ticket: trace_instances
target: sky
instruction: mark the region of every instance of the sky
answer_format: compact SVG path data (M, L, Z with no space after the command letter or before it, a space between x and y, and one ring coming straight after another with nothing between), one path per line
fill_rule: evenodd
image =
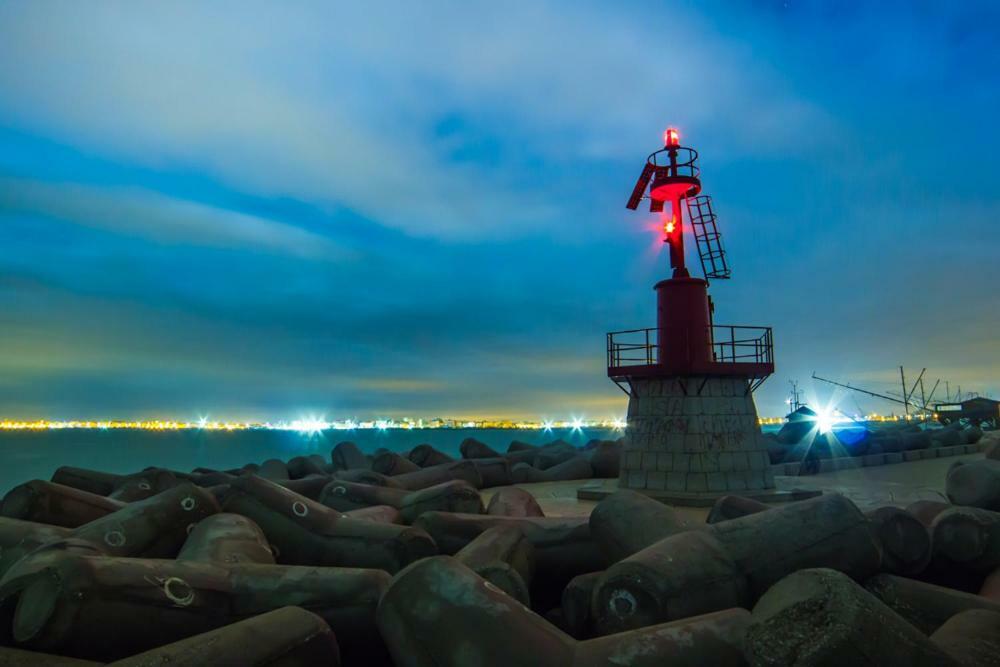
M605 418L625 415L626 397L605 375L605 332L655 326L654 282L668 275L666 252L650 230L651 214L623 207L642 165L670 124L699 152L704 192L712 195L734 277L711 284L717 323L772 326L777 371L755 394L761 415L781 415L792 379L815 401L831 400L830 388L809 379L814 374L883 391L897 386L899 365L956 390L1000 393L1000 161L1000 9L992 2L469 2L64 2L9 0L0 4L0 417L237 419L421 417ZM890 411L891 404L839 393L846 409Z

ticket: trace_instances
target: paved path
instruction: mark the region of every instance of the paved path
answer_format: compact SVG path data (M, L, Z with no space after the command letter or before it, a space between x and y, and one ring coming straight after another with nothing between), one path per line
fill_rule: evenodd
M944 500L944 481L948 468L957 461L969 461L983 458L983 454L972 454L962 456L934 459L839 471L799 477L776 476L778 489L787 490L798 488L842 493L854 501L863 511L885 505L905 506L917 500ZM526 484L518 485L534 494L547 516L587 516L596 502L576 500L576 490L583 486L615 488L617 480L576 480L572 481ZM686 508L675 508L694 519L704 520L708 508ZM484 501L488 502L492 490L483 490Z

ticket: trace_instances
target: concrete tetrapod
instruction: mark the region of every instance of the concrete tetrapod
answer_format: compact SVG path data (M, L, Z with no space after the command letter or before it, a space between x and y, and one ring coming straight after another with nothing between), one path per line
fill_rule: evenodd
M755 599L790 572L804 568L828 567L842 572L860 582L877 572L881 563L881 546L865 515L847 497L837 494L825 495L777 506L768 511L716 524L710 527L711 531L738 565L750 585L750 590Z
M535 557L534 548L525 536L520 526L512 524L502 524L487 529L464 547L455 555L456 559L484 579L506 593L525 606L530 606L530 587L535 567Z
M951 656L964 667L983 667L1000 665L1000 613L986 610L967 610L952 617L930 636L930 640Z
M618 478L620 472L621 446L617 441L601 441L597 446L588 452L589 458L593 471L593 476L597 478L614 479Z
M447 463L454 462L454 458L436 449L431 444L420 444L413 448L408 455L409 460L422 468Z
M902 577L886 574L880 574L865 581L865 587L896 612L925 634L932 634L950 618L959 613L971 609L982 609L1000 612L1000 603L978 595Z
M397 508L386 505L375 505L345 512L344 515L349 518L380 522L385 523L400 524L404 523L400 512Z
M1000 603L1000 567L984 579L979 591L979 595Z
M214 496L208 491L188 482L182 482L176 486L144 500L131 503L117 511L78 527L72 531L71 537L92 542L108 555L129 557L170 558L176 556L187 538L189 533L199 521L220 511Z
M117 474L69 466L63 466L56 469L52 476L51 481L99 495L106 496L113 492L124 477Z
M591 538L586 517L510 517L439 512L426 512L413 525L426 530L438 544L441 553L455 554L487 529L499 525L515 525L520 527L528 541L535 547L536 574L531 583L531 601L535 609L546 610L559 606L564 586L576 575L601 569L607 565Z
M587 458L577 455L544 470L540 470L526 463L516 464L511 471L511 481L515 483L528 483L562 481L578 479L588 479L593 477L593 469Z
M617 562L671 535L695 528L672 508L635 491L619 490L599 502L592 511L589 519L590 533L609 563Z
M247 563L267 564L274 565L275 561L265 536L258 526L249 518L236 514L220 513L202 520L193 528L176 559L220 564Z
M0 517L0 577L15 563L28 553L43 544L68 539L71 535L71 531L65 528L4 517Z
M763 512L672 535L609 567L595 589L592 611L597 634L606 634L731 607L747 607L782 577L796 570L813 567L834 567L861 581L878 571L882 552L864 515L845 497L833 494L788 504Z
M483 507L482 500L477 490L464 481L455 480L442 483L416 491L408 491L335 480L328 485L321 494L319 503L340 511L348 511L376 505L388 505L399 509L404 523L411 523L421 514L427 511L442 511L472 513L482 513Z
M743 665L741 642L750 615L744 610L733 610L583 642L576 641L475 574L453 558L439 556L418 561L397 574L378 606L377 623L397 667L465 667L469 665L545 665L549 667L606 667L629 665L634 667L716 665Z
M933 524L934 519L939 514L953 506L949 503L927 500L920 500L912 503L904 509L919 521L929 530Z
M260 464L260 468L255 474L268 480L275 481L289 480L290 478L285 462L275 458L266 460Z
M591 603L594 589L597 583L603 575L603 571L598 571L575 576L564 589L561 600L561 610L562 626L565 631L576 639L588 639L591 635Z
M496 458L502 455L484 443L470 437L465 439L460 443L459 448L462 458L467 459L477 459Z
M366 469L370 468L370 461L353 442L346 441L336 444L331 452L331 460L334 471L348 470L353 469Z
M448 463L427 467L417 471L394 476L388 479L398 487L410 490L418 490L453 480L461 480L478 489L484 487L484 481L477 464L471 461L456 461Z
M486 508L486 514L497 516L524 517L540 517L544 516L542 509L532 494L518 487L506 486L498 489L491 498Z
M168 665L172 667L200 667L204 665L215 667L310 667L314 665L337 667L341 664L337 640L325 621L315 614L298 607L290 606L272 611L111 663L111 667L149 667L153 665Z
M519 526L526 537L535 548L537 570L540 577L555 575L565 576L567 581L576 575L601 569L605 563L591 537L586 517L513 517L437 512L426 512L413 524L430 534L442 554L455 554L483 532L492 527L507 524Z
M334 479L391 488L403 489L404 487L397 479L368 469L350 469L337 471L334 475Z
M279 485L292 491L298 494L314 500L319 500L323 490L334 478L329 475L309 475L298 479L288 480L276 480ZM231 484L232 480L227 481Z
M718 498L710 510L705 522L711 524L754 514L771 509L770 505L756 500L735 495L729 495Z
M959 507L955 506L940 513L934 519L931 527L935 556L943 556L951 562L975 572L983 574L991 572L1000 566L1000 513L973 507Z
M62 656L7 647L0 647L0 667L101 667L105 663L101 663Z
M869 520L882 546L882 570L895 574L909 575L922 572L930 562L933 552L930 532L917 518L901 508L890 506L885 506L865 513Z
M422 468L408 459L395 452L385 452L373 457L372 463L372 470L386 475L393 476L405 473L417 471Z
M295 480L301 479L312 475L326 475L326 464L322 457L314 455L316 457L298 456L294 457L288 460L286 466L290 479Z
M121 478L113 491L109 494L110 498L130 503L149 498L174 487L180 482L177 477L172 471L156 468L150 468L138 473L125 476Z
M288 564L375 568L393 572L413 561L437 552L434 542L423 530L399 525L347 518L338 512L256 476L246 476L234 482L224 504L225 511L247 516L259 526L276 552L278 562Z
M117 500L60 484L39 480L34 480L15 487L4 496L0 510L1 516L65 527L74 528L123 508L125 503Z
M752 623L745 636L745 655L752 666L839 667L846 665L870 666L897 665L940 667L957 664L952 658L917 629L843 573L825 568L813 568L792 573L771 587L754 606Z
M79 554L56 545L41 548L15 564L0 581L0 602L15 605L12 639L21 646L96 660L115 660L226 625L268 611L293 604L305 607L321 616L339 636L345 653L364 655L381 651L373 616L377 604L388 583L389 576L381 570L248 564L221 565L178 560L119 558Z
M974 461L964 462L951 468L948 472L946 479L946 493L951 502L957 505L976 507L994 511L1000 511L1000 461L989 459L983 459Z

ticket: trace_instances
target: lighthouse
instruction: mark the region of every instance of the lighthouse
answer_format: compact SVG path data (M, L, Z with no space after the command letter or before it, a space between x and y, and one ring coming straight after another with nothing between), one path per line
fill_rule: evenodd
M734 494L765 499L783 499L775 489L767 451L761 435L753 393L774 371L774 344L770 327L715 324L713 304L708 293L709 281L729 279L731 274L710 196L703 194L697 150L681 145L679 130L668 127L663 136L663 147L649 155L626 207L634 210L647 200L650 212L658 214L663 240L668 249L670 275L653 286L656 296L656 327L607 333L607 375L630 397L618 487L640 491L673 504L708 505L721 495ZM686 255L697 256L702 277L690 275Z

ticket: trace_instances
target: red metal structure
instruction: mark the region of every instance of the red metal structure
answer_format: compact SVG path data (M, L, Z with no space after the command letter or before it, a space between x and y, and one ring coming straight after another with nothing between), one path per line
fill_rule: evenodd
M634 377L730 376L748 378L748 392L760 385L774 371L772 331L769 327L723 326L714 324L712 303L707 291L709 279L729 279L730 273L710 198L702 194L697 151L680 145L678 130L669 127L664 134L664 148L650 154L626 207L634 211L645 197L650 200L650 211L660 213L663 221L664 242L668 244L672 276L657 283L657 327L608 333L608 375L628 393L622 383ZM685 262L685 231L692 234L705 278L691 277Z

